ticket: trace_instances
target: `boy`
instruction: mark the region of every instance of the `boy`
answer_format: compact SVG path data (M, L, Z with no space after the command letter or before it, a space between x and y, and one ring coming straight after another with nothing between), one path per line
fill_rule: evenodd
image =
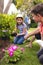
M40 35L41 36L41 40L38 40L35 42L39 42L38 43L42 48L42 49L38 51L37 55L41 64L43 65L43 3L39 3L39 4L35 6L31 12L33 17L33 19L37 24L39 21L40 25L37 29L36 27L36 30L35 30L23 38L25 38L26 39L31 36L36 35L37 36L36 39L38 37L40 39ZM41 33L38 35L37 34L37 33Z

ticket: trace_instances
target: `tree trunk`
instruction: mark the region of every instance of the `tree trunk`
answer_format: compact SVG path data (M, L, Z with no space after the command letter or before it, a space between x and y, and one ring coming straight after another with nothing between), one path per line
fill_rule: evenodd
M0 0L0 13L3 13L4 1L5 0Z
M12 0L9 0L9 1L5 9L4 13L7 14L10 6L12 2Z

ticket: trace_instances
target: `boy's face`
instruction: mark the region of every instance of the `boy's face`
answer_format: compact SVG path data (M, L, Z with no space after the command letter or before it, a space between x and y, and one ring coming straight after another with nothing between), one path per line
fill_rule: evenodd
M32 18L36 23L41 22L41 17L38 13L38 15L32 14Z
M21 24L23 21L23 19L21 18L17 18L16 20L18 24Z

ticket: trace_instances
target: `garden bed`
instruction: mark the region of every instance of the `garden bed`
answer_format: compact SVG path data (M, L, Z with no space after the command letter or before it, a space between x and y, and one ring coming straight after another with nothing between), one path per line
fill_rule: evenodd
M6 48L11 44L9 40L7 38L6 40L2 38L0 38L0 60L4 55L4 53L2 51L3 48Z

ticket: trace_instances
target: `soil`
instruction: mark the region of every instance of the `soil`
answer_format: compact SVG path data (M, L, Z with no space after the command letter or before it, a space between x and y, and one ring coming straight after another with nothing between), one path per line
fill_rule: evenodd
M7 48L11 43L8 41L10 40L4 40L0 39L0 60L4 55L4 53L2 51L3 47L4 49Z

